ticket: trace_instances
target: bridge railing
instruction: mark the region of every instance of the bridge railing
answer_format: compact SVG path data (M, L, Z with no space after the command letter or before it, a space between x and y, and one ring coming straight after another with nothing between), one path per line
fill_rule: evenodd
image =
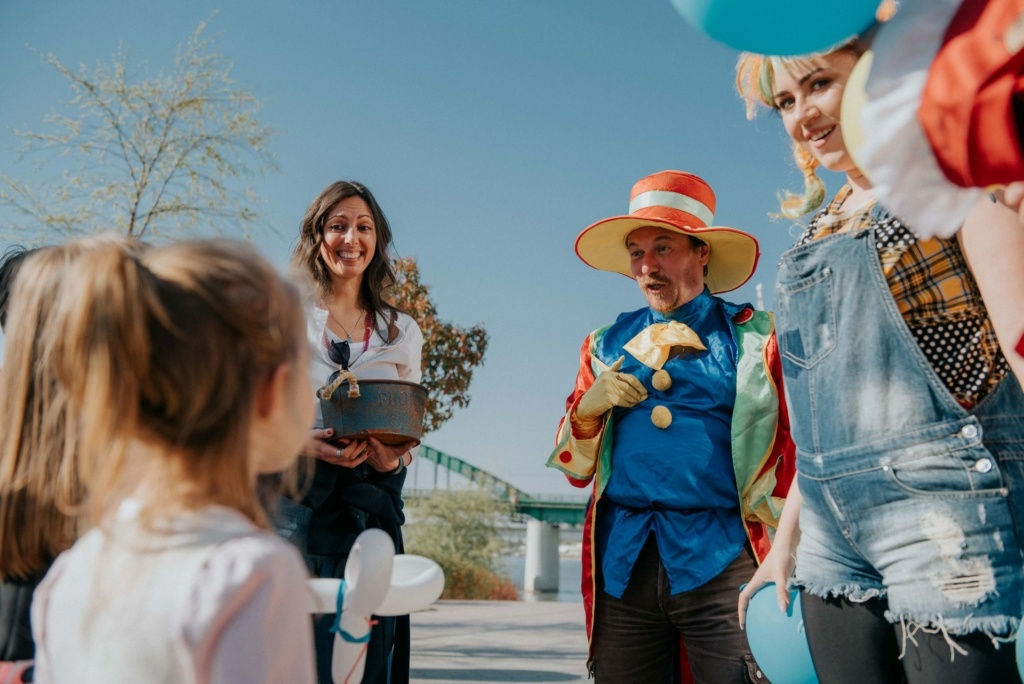
M457 474L476 486L513 503L517 516L528 516L544 522L556 523L582 524L587 508L588 497L584 495L574 496L570 495L535 497L496 476L461 459L428 446L420 444L418 452L418 457ZM404 497L415 498L432 494L436 489L427 490L416 488L404 490Z

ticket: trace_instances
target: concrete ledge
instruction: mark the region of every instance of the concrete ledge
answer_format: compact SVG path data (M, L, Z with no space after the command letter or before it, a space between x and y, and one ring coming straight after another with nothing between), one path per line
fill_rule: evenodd
M412 639L411 682L423 684L442 682L569 682L586 681L586 660L587 646L582 603L554 602L439 601L432 609L413 614L411 618Z

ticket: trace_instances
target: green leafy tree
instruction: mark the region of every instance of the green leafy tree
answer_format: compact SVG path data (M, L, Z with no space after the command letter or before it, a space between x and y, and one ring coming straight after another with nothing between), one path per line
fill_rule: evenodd
M414 500L408 505L409 521L405 527L406 552L428 557L436 561L445 572L446 582L443 598L473 599L516 599L517 595L514 584L500 572L499 563L501 556L507 552L507 545L501 535L500 527L512 514L511 504L486 491L474 489L470 490L438 491L428 497Z
M419 325L424 337L422 362L423 372L423 384L428 390L424 430L431 433L451 418L455 409L468 406L470 401L468 390L473 376L473 369L483 363L489 337L481 324L468 329L441 320L431 299L429 287L421 282L417 264L414 258L395 259L397 282L388 294L391 303L414 318Z
M6 175L0 177L0 206L7 206L23 223L14 227L22 237L29 228L66 237L109 229L143 239L200 229L220 234L231 228L247 233L259 221L259 199L245 183L255 173L277 168L266 146L272 131L257 120L260 102L249 92L238 88L230 76L230 65L213 48L202 23L188 41L179 47L173 71L168 75L134 77L123 49L107 64L71 69L50 53L44 60L67 79L72 95L61 111L55 111L46 118L46 130L16 130L23 143L22 158L34 156L43 168L59 167L54 181L36 187Z

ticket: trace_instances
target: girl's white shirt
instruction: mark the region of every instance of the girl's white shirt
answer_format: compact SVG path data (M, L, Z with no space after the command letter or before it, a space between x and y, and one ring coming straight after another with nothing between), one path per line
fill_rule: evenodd
M309 574L296 548L259 527L233 509L215 506L156 520L153 529L141 525L139 501L129 500L121 505L111 523L87 532L72 548L60 556L35 592L32 608L33 635L36 643L36 682L43 684L129 682L210 684L236 682L258 683L285 682L313 683L316 679L306 583Z
M387 316L382 316L370 335L368 348L363 352L363 338L364 328L360 326L358 340L354 335L350 347L349 369L360 380L398 380L419 383L422 377L421 362L423 336L415 320L406 314L398 313L395 323L398 333L396 339L389 343L382 339L375 328L383 327L387 336ZM331 360L324 342L325 334L329 343L339 341L339 337L327 329L328 311L312 305L307 312L307 336L313 348L310 366L310 377L313 387L317 389L327 384L328 378L341 367ZM319 399L316 411L316 428L323 428Z

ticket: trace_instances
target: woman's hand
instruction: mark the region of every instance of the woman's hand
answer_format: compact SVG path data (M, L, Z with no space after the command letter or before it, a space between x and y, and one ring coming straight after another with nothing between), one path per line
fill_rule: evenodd
M777 594L777 600L780 611L785 612L789 605L789 592L787 588L788 579L792 576L794 567L793 549L781 547L775 543L762 563L751 579L740 593L738 603L738 615L741 629L745 629L745 621L747 609L750 600L761 587L770 582L774 582Z
M783 510L770 551L751 579L741 592L738 601L738 616L741 629L745 629L745 620L749 601L760 588L769 582L775 582L778 604L781 612L785 613L789 605L789 593L787 585L795 566L795 553L800 534L799 527L799 514L802 507L802 496L796 475L787 494Z
M371 436L366 441L370 454L367 461L374 470L383 473L390 473L398 468L400 461L406 466L411 464L412 456L406 459L406 455L418 442L412 440L393 446L386 445Z
M310 431L310 435L302 450L302 455L314 458L325 458L336 451L336 447L326 443L326 440L333 436L334 432L330 427L325 429L314 429Z
M342 439L336 444L331 444L326 441L335 434L332 428L313 429L303 451L303 455L319 459L325 462L350 468L354 468L368 459L370 455L367 443L361 440L350 440Z

